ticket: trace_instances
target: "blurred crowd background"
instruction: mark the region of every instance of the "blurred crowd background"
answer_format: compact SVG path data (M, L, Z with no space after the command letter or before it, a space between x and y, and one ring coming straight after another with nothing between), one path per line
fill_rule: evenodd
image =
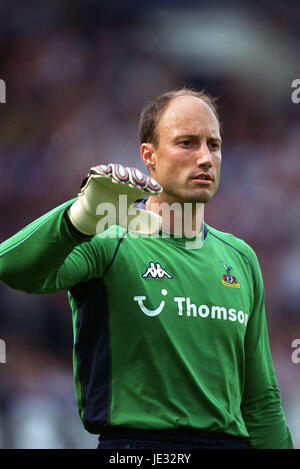
M267 315L272 353L284 410L296 447L300 449L300 365L292 361L292 341L300 337L300 172L299 168L300 130L300 106L291 101L291 82L300 76L300 9L299 2L259 1L244 2L196 1L43 0L0 0L0 78L6 82L6 103L0 105L0 243L41 215L77 194L83 178L93 164L117 162L142 168L137 130L140 111L145 103L159 93L185 85L202 89L218 98L219 111L223 126L223 158L221 184L217 194L205 211L206 222L220 230L230 232L248 242L257 252L265 282ZM73 387L71 314L65 292L49 295L30 295L12 290L0 282L0 338L6 342L6 364L0 364L0 448L96 448L97 436L88 434L82 427L77 411Z

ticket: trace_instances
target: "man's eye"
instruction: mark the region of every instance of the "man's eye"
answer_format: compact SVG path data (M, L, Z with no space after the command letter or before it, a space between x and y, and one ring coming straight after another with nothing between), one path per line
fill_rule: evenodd
M191 140L184 140L180 142L181 144L185 146L189 146L191 144Z
M212 142L208 144L210 145L209 146L215 150L219 149L219 144L216 142Z

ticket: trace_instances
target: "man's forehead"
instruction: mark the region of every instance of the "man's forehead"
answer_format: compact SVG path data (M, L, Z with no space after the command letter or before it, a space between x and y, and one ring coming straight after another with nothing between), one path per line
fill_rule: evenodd
M164 129L170 132L179 133L184 132L197 133L202 130L208 130L216 136L219 136L219 123L214 113L207 103L199 98L192 96L178 96L180 97L173 98L163 113L160 120L160 130Z

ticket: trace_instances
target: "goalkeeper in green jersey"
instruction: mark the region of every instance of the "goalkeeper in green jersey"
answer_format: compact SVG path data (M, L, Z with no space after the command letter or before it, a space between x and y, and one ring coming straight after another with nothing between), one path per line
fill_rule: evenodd
M150 448L154 449L219 448L294 448L283 411L270 351L264 304L264 286L258 260L253 250L242 240L207 225L204 221L204 205L212 199L219 185L221 161L221 141L219 121L213 99L201 92L183 89L159 96L143 110L140 122L141 156L151 175L146 175L136 169L115 164L94 166L84 181L79 195L42 216L0 245L0 279L12 288L38 294L67 290L72 311L74 340L73 357L75 391L80 418L87 431L99 435L99 448Z

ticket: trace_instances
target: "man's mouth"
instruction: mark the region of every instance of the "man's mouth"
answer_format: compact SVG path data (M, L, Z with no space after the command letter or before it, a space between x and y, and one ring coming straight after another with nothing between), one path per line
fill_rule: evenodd
M213 178L210 174L206 173L201 173L194 175L191 179L196 182L206 184L210 184L213 182Z

